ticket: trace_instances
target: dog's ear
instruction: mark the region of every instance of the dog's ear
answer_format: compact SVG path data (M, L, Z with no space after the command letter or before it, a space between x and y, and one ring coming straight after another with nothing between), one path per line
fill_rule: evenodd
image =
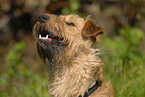
M97 42L102 35L103 35L104 32L105 31L96 25L87 17L85 21L85 23L81 33L84 38L90 38L93 42Z

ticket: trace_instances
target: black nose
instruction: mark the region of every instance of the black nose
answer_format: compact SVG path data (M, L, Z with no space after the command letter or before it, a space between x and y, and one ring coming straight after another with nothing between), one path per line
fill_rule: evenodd
M42 23L47 22L45 21L49 20L49 16L45 15L41 15L40 17L39 15L39 22Z

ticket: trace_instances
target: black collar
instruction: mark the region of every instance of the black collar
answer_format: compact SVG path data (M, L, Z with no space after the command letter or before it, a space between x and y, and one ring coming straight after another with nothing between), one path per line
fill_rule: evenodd
M100 81L96 81L95 85L93 87L89 88L87 92L85 93L83 97L89 97L96 89L97 91L97 89L100 85L101 87L102 81L98 80ZM78 96L81 97L83 96Z

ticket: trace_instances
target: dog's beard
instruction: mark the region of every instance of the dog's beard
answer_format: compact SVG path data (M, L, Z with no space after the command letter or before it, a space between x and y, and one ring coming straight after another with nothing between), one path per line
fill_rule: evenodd
M50 65L54 64L52 60L53 56L56 52L61 51L62 46L56 45L49 42L46 42L46 40L38 40L37 43L37 50L39 55L41 59L46 65Z

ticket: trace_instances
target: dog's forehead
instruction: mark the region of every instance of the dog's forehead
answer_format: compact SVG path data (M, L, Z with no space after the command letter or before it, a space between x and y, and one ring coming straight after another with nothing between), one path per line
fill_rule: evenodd
M85 21L85 20L77 15L67 15L63 16L63 15L59 17L62 17L65 22L72 23L79 29L81 30L84 25Z
M77 22L78 24L78 20L80 22L84 22L84 19L80 17L77 15L67 15L63 16L64 15L60 16L65 19L64 20L67 22Z

